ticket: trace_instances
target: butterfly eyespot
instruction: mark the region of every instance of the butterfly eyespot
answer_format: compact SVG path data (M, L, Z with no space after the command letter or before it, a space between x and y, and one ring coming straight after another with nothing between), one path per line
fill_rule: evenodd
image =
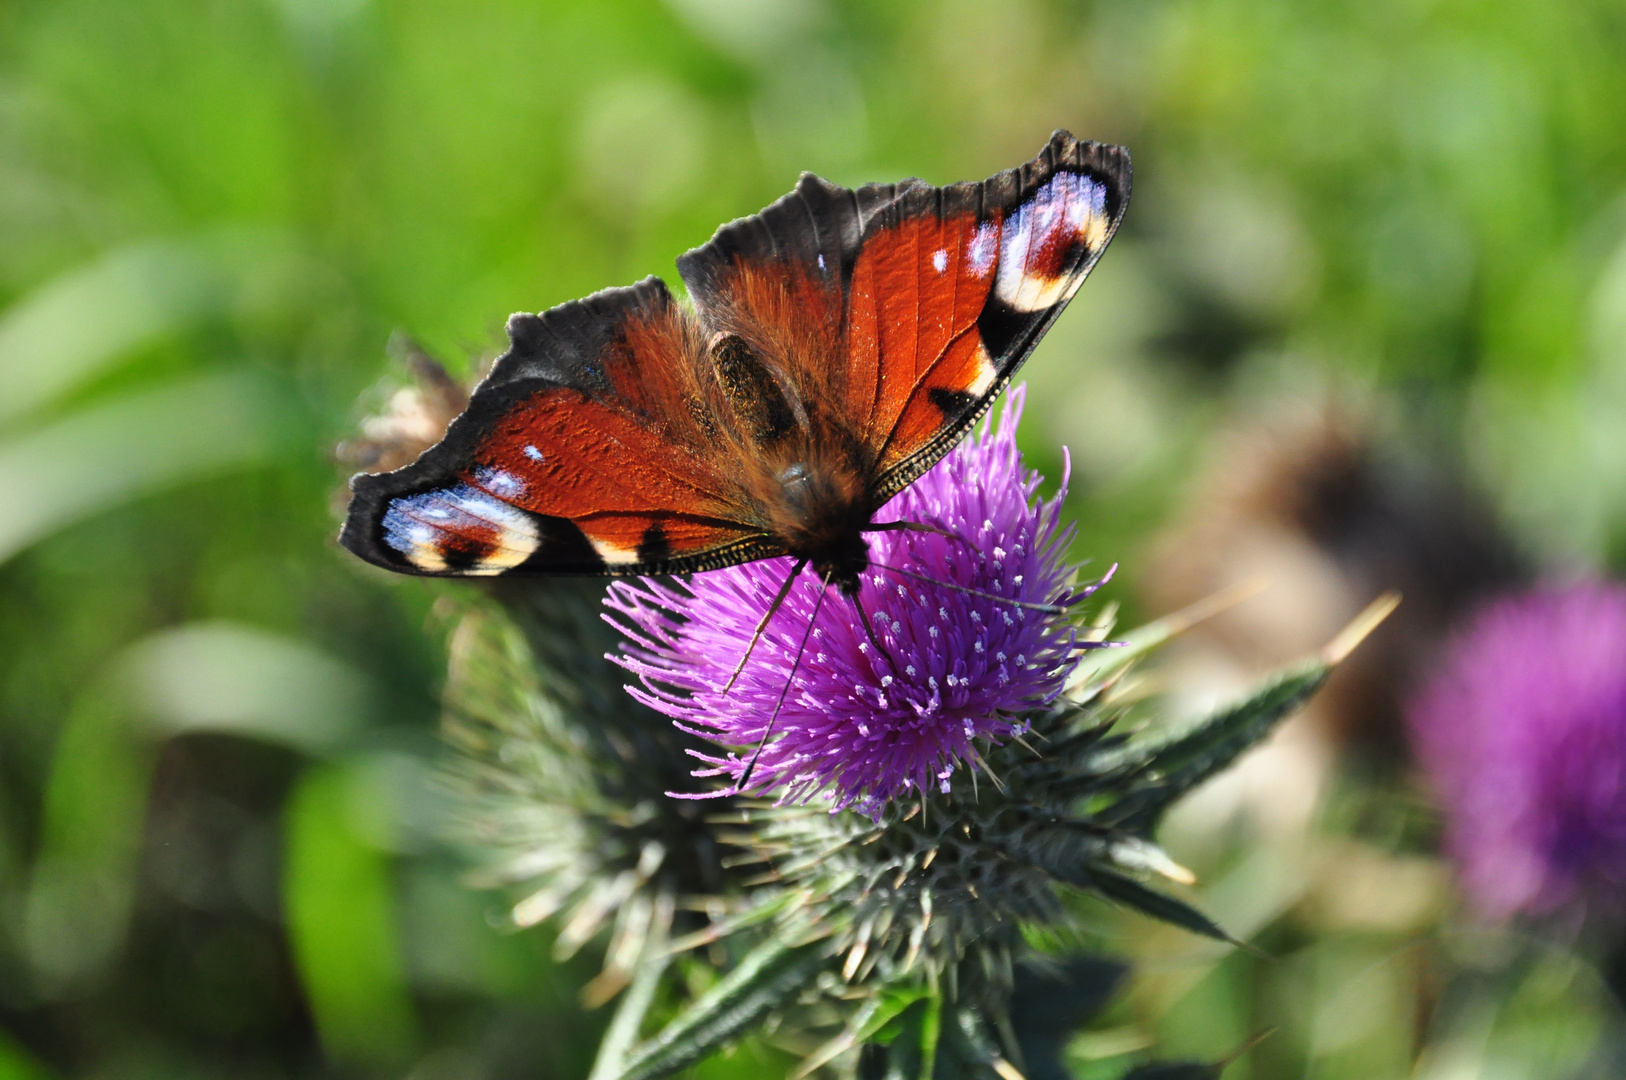
M418 570L433 573L449 572L479 576L497 574L525 562L538 548L542 540L533 520L524 512L468 484L392 499L382 521L383 541Z
M1041 311L1069 299L1083 279L1074 269L1101 249L1111 222L1106 213L1106 187L1091 177L1071 172L1059 172L1043 186L1004 223L994 292L997 298L1015 311L1025 313Z

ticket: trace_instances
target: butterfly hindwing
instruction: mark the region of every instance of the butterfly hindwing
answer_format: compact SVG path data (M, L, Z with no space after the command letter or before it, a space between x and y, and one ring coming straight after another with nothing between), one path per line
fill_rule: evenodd
M370 561L403 572L438 575L655 572L720 566L763 548L761 532L731 479L705 451L701 436L671 402L680 397L695 334L663 283L653 278L630 288L608 290L538 315L517 315L509 321L510 345L441 442L412 465L392 473L358 476L352 483L353 499L341 542Z

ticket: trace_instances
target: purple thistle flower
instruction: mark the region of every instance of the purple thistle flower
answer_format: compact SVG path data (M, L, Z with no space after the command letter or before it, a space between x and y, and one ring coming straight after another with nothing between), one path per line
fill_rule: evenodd
M1538 915L1581 904L1601 915L1618 908L1626 880L1626 586L1594 582L1559 590L1540 590L1498 602L1481 612L1450 644L1438 672L1407 709L1416 748L1447 812L1447 843L1476 907L1493 919L1520 913Z
M1049 502L1035 500L1040 475L1024 467L1014 439L1024 394L1014 390L995 430L985 426L887 504L878 520L920 522L948 532L886 532L869 534L870 560L857 600L873 626L878 651L848 599L831 587L816 614L821 583L808 571L794 584L731 690L721 693L757 625L792 569L790 557L766 560L696 575L682 588L651 579L613 583L604 603L623 618L610 620L630 639L617 662L640 678L629 690L638 700L674 718L680 729L732 749L723 756L690 751L707 765L694 776L729 776L737 785L783 693L783 705L749 782L757 794L782 787L781 801L802 802L824 791L838 809L855 805L872 814L897 795L935 785L945 792L957 764L979 761L978 741L997 743L1023 730L1013 716L1054 700L1080 644L1068 619L888 571L889 567L1026 603L1051 604L1080 599L1094 588L1068 593L1077 568L1064 560L1073 529L1058 527L1066 486Z

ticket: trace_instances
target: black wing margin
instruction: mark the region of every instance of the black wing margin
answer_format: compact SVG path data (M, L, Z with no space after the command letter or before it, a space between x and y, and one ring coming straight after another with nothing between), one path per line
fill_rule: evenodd
M869 184L854 191L829 182L810 172L804 172L793 190L758 213L722 225L708 243L679 257L676 265L700 312L725 306L740 259L756 265L779 263L797 267L844 294L863 240L866 224L895 199L898 192L924 183L910 179L897 184Z
M792 267L829 288L845 334L853 319L852 303L878 304L885 310L864 315L889 326L936 317L921 309L902 310L891 298L852 295L853 270L867 250L909 232L899 227L922 219L967 222L992 238L981 253L994 260L991 280L960 284L985 289L986 302L973 321L988 361L976 378L963 373L965 357L950 357L940 372L925 370L940 356L902 363L886 354L887 334L878 334L880 357L861 355L867 346L848 339L850 378L835 385L877 387L874 367L940 408L924 419L920 409L880 410L901 427L867 431L882 471L876 480L879 499L895 493L930 467L983 414L1049 328L1112 239L1127 205L1131 181L1130 155L1121 147L1078 139L1059 129L1033 160L979 182L958 183L939 188L917 179L847 189L805 172L794 189L759 213L722 225L708 243L681 256L677 264L701 317L731 309L742 265ZM921 343L906 332L890 336L916 350ZM923 279L920 292L933 287Z
M1039 202L1060 173L1081 178L1100 191L1100 233L1074 241L1053 266L1044 266L1042 254L1030 248L1026 253L1027 269L1067 283L1058 301L1034 311L1021 311L1001 296L998 282L1009 268L1003 264L1006 249L1002 243L1001 264L996 271L996 288L977 323L985 346L1006 382L1031 352L1111 242L1127 207L1133 175L1128 151L1119 146L1075 139L1069 132L1058 130L1034 161L996 175L975 186L980 220L989 220L997 211L1010 230L1010 223L1026 210L1039 218ZM1053 205L1062 201L1062 192L1051 195Z

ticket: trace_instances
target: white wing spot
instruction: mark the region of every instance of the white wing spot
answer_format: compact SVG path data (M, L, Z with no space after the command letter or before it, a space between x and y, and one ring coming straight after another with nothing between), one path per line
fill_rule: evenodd
M931 259L932 265L935 271L940 274L946 270L948 259L948 255L945 249L939 249L933 253Z
M607 566L626 565L638 562L638 554L636 548L626 548L607 541L589 538L592 545L599 557Z
M541 463L544 459L544 455L536 446L528 444L523 449L524 455L532 460Z
M1000 227L996 222L987 222L977 226L967 250L968 258L974 272L980 276L990 272L998 255Z
M479 468L475 474L475 482L497 497L504 499L518 497L524 493L526 485L520 478L504 470L492 468Z

